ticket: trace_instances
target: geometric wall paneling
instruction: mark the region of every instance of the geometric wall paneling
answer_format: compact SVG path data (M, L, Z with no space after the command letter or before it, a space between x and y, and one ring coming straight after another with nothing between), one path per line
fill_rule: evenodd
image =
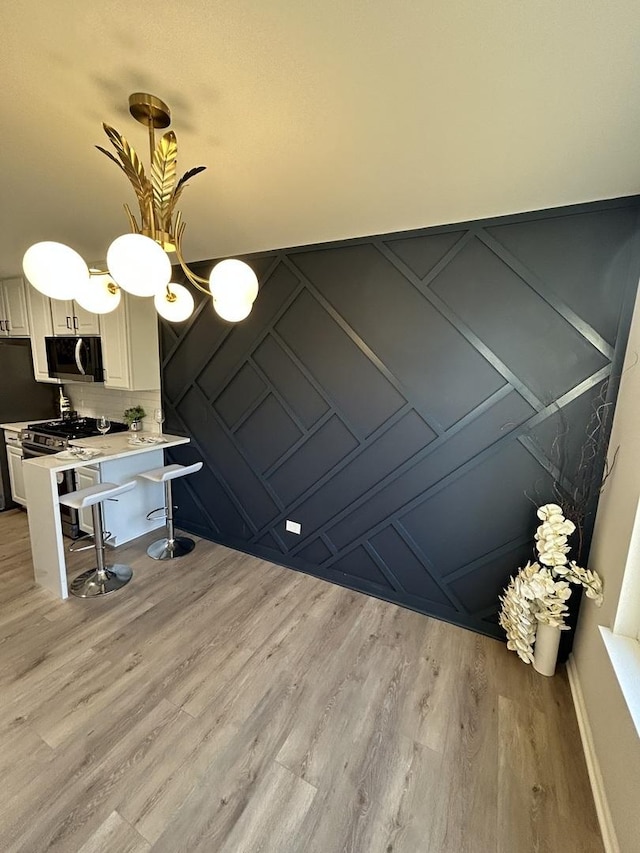
M284 506L292 508L300 496L317 486L318 482L344 460L348 454L359 449L359 443L336 414L330 416L317 429L310 433L294 455L289 456L269 474L269 481ZM305 526L305 538L310 533Z
M540 469L535 459L516 441L510 441L479 464L475 464L461 476L454 478L443 487L432 491L429 496L401 517L401 523L418 544L442 577L514 539L535 532L535 515L527 501L520 500L528 485L540 476ZM473 536L464 535L467 524L473 529Z
M305 274L307 280L317 287L349 325L366 343L411 397L412 402L434 425L448 428L503 385L505 380L416 289L373 245L359 245L341 248L297 253L293 258L294 265ZM452 388L449 378L452 374L458 378Z
M242 450L226 429L202 393L195 389L190 389L181 401L180 416L189 434L198 437L198 444L205 455L206 462L211 465L233 493L242 496L241 504L245 520L255 529L261 529L278 514L278 507L271 497L269 491L246 459Z
M256 470L263 474L301 438L302 433L287 413L284 408L273 395L269 395L250 414L235 431L235 437Z
M628 258L615 256L619 246L628 244L632 238L636 227L633 215L625 208L587 213L577 216L560 216L487 228L486 233L496 240L538 280L543 282L610 344L614 344L623 300Z
M449 232L434 233L406 238L404 237L384 240L385 245L420 279L424 278L444 257L454 246L461 237L465 234L465 230L454 230Z
M515 569L533 556L532 539L536 524L533 502L552 500L554 478L584 489L585 480L578 471L585 434L597 408L606 413L605 433L609 430L640 265L637 198L264 253L247 258L260 279L260 293L249 318L234 327L217 318L205 296L199 296L193 318L175 327L160 321L166 431L190 435L192 444L170 451L176 462L205 461L199 476L176 482L177 523L185 529L242 550L497 637L497 595ZM593 483L602 464L602 447L585 466L590 521L598 495ZM284 530L287 518L303 524L300 537Z
M350 553L337 560L332 567L334 571L343 572L346 577L355 577L376 585L385 595L393 593L393 586L377 566L375 561L370 555L364 547L360 546L348 552Z
M323 540L321 536L312 541L299 551L297 556L307 564L312 565L318 565L326 561L332 555L332 551Z
M477 464L497 441L506 441L513 429L525 422L533 412L530 406L512 390L505 395L496 396L494 404L451 431L451 437L438 439L405 465L400 465L392 475L378 483L359 500L353 502L346 511L335 515L328 530L328 536L339 548L383 524L391 517L390 507L398 507L398 513L410 506L414 500L422 500L434 488L464 469L464 465Z
M606 430L610 426L613 413L613 402L605 403L608 377L603 380L596 382L581 394L553 411L544 419L533 424L522 439L525 446L540 459L545 459L548 470L553 471L557 479L561 476L569 479L567 486L572 490L577 489L584 493L587 484L591 481L597 443L603 437L598 435L598 429ZM569 424L584 423L586 428L581 432L576 429L570 429ZM587 445L587 433L594 433L595 444ZM597 427L600 420L602 427Z
M305 428L309 429L328 411L329 407L326 401L273 337L269 334L253 353L253 361L260 368L268 382L272 385Z
M303 291L275 327L276 333L328 393L344 419L356 434L365 438L405 404L405 400L381 372L372 363L310 293Z
M301 501L296 501L289 509L296 512L296 520L301 521L306 536L313 534L328 523L339 512L347 509L359 499L368 496L377 484L394 473L397 468L405 464L410 464L414 454L432 440L433 434L415 412L409 412L397 421L377 438L361 445L360 450L352 453L350 459L345 458L333 475L317 483L312 492Z
M474 239L467 244L431 284L430 289L478 336L533 394L545 403L549 403L604 366L608 359L587 341L557 310L536 292L480 240ZM553 347L545 345L552 339Z
M397 580L400 589L411 595L421 597L438 604L452 607L452 600L433 578L402 536L393 525L389 525L370 539L371 545L389 570L392 571Z
M250 363L245 363L227 386L214 400L214 406L229 428L233 428L241 418L267 390L267 386Z

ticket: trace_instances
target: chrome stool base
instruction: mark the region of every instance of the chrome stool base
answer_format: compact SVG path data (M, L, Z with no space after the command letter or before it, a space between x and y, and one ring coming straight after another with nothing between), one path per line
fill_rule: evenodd
M147 549L147 553L152 559L159 560L168 560L178 558L191 552L195 546L195 541L187 537L175 537L172 541L166 538L153 542Z
M129 566L121 564L116 564L106 567L101 573L97 567L84 572L76 577L71 583L69 589L70 594L82 598L87 598L109 594L118 590L125 586L132 579L132 571Z

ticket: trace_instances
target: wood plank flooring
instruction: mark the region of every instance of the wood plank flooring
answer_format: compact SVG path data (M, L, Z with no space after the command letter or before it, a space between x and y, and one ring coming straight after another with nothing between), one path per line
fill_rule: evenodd
M0 515L0 850L4 853L146 853L579 853L603 853L566 675L546 679L522 664L498 642L201 540L192 554L167 566L145 556L146 539L118 551L118 562L130 562L136 575L125 591L101 600L60 602L32 584L26 515L14 510ZM86 554L71 557L71 576L87 563Z

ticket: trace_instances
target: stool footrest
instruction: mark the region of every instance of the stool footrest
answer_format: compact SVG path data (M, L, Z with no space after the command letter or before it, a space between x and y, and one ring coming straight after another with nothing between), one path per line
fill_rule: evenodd
M146 516L147 520L156 520L162 518L167 518L167 510L165 506L164 506L151 510ZM156 513L160 513L160 515L156 515Z
M68 550L71 553L79 553L86 550L95 549L95 544L93 538L90 534L85 534L84 536L76 540L69 545ZM91 539L90 544L81 545L87 539Z
M93 535L86 532L83 536L73 542L69 545L68 550L71 553L78 553L95 548L95 540ZM112 533L109 531L103 531L103 544L107 542L112 537ZM91 539L91 544L75 547L83 542L87 539Z

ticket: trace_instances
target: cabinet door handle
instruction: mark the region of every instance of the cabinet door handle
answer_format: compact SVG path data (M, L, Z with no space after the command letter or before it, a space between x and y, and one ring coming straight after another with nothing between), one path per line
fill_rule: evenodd
M73 317L73 324L74 330L78 330L79 329L79 325L78 318L75 314Z
M10 321L8 320L5 321L6 327L6 331L10 331Z
M0 331L5 331L4 326L4 322L6 321L0 320Z
M70 329L72 328L71 323L71 318L72 317L68 316L66 318L66 326L69 330Z

